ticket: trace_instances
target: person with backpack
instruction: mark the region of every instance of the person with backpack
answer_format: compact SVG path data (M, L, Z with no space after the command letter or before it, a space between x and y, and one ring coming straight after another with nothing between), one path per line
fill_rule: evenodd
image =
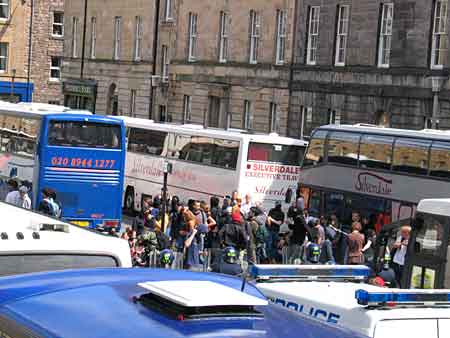
M54 217L60 218L62 213L61 214L61 209L60 205L56 202L56 192L53 190L49 188L44 188L42 191L43 198L38 207L38 211L48 215Z
M238 207L234 207L232 211L231 218L231 222L223 226L219 233L219 236L223 247L234 247L238 251L245 250L247 247L247 237L242 220L242 216Z

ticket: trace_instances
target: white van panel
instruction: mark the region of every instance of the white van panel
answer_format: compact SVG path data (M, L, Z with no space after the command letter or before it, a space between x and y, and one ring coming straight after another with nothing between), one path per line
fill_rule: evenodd
M410 319L406 320L383 320L377 323L374 334L374 338L391 338L395 337L420 338L439 338L438 333L438 325L437 319Z

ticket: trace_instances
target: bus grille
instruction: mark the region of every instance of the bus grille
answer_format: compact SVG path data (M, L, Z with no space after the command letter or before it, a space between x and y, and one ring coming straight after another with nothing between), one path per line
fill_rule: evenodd
M44 180L51 182L66 182L89 183L94 183L109 184L118 185L120 182L120 170L83 169L71 168L49 167L45 167L44 176Z

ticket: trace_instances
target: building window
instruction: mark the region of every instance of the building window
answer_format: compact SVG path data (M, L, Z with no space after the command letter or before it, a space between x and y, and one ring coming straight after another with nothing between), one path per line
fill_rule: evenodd
M433 26L432 46L431 55L431 68L435 68L439 69L443 68L448 53L447 30L447 18L448 0L437 0L435 4Z
M141 59L141 55L142 35L142 17L140 16L136 16L135 21L135 34L134 53L134 60L136 61L140 61Z
M130 115L131 117L135 117L136 107L136 99L137 91L134 89L133 88L130 92Z
M48 104L55 105L60 105L60 101L54 100L50 100L49 99Z
M77 49L77 45L78 27L78 21L79 21L78 17L73 17L72 20L72 57L75 58L78 56Z
M228 55L228 16L225 12L221 12L220 15L220 23L219 44L219 62L224 63L227 61Z
M284 64L285 58L286 33L286 11L281 10L277 10L277 19L276 52L276 65L280 65Z
M91 31L90 50L90 55L91 59L95 59L96 57L96 17L92 17L91 20Z
M243 129L248 130L252 129L253 116L252 111L252 106L251 101L247 100L244 100L243 122Z
M53 15L52 34L55 37L63 37L64 33L64 14L61 12L54 12Z
M303 139L307 133L307 126L312 123L312 107L301 106L301 111L299 124L299 139Z
M172 0L166 0L165 3L164 13L164 17L165 21L171 21L173 19L172 10Z
M348 32L349 11L349 6L338 6L338 21L336 37L335 66L345 66L346 50Z
M188 61L192 62L196 60L196 55L197 33L197 25L198 15L195 13L189 13L189 27L188 34L189 38L188 45Z
M319 28L320 6L311 6L310 9L308 27L309 27L308 31L307 46L307 64L311 65L315 65L317 60L317 53L319 38Z
M260 21L260 17L259 13L251 9L250 14L250 34L249 41L250 39L249 57L249 61L252 65L257 63L258 56L258 52L260 36L261 26Z
M168 80L169 70L169 65L168 46L166 45L162 45L161 62L161 76L163 81L167 81Z
M328 108L327 115L327 120L328 124L340 124L341 116L340 118L340 113L335 110L329 109Z
M192 100L191 96L187 95L184 95L183 102L183 120L186 122L190 122L192 118L191 113L192 104Z
M50 80L55 81L59 81L61 78L61 57L56 56L52 56L51 58L50 75Z
M0 0L0 19L9 19L10 9L10 0Z
M271 102L270 105L270 119L269 132L272 133L276 133L278 130L278 105L275 103Z
M388 68L390 64L390 57L392 36L393 18L393 13L394 7L393 3L383 3L382 6L382 11L379 42L378 61L378 67L383 68Z
M119 60L120 58L121 30L121 22L122 18L118 16L116 16L114 20L114 51L113 56L114 60Z
M8 58L8 43L0 42L0 73L4 73L7 72Z

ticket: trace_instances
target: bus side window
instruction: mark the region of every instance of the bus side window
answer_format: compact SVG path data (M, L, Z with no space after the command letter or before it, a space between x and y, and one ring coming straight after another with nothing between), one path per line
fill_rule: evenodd
M450 179L450 142L433 142L431 149L430 164L430 175L432 176L445 178Z
M327 130L319 130L314 133L311 137L309 144L308 149L303 161L303 166L314 166L323 162L324 160L325 139L327 134Z
M430 141L421 140L404 138L398 138L395 142L394 149L393 170L396 171L420 175L427 175L428 171L428 153L431 143Z

